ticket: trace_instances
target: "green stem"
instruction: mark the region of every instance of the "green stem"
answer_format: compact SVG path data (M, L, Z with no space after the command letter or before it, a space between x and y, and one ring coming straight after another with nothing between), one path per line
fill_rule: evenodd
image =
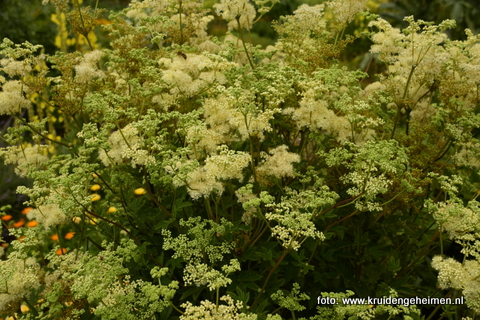
M178 308L170 301L170 304L172 307L174 309L182 315L184 315L184 312L183 312Z
M179 15L180 33L180 44L183 44L183 30L182 17L183 11L182 4L182 0L179 0Z
M254 151L253 140L251 136L249 134L250 150L251 160L251 164L252 172L254 180L254 188L257 193L258 191L259 187L256 170L255 163ZM248 122L246 116L245 117L245 121L247 129L248 131Z
M393 139L400 117L400 113L402 108L403 102L406 98L408 93L408 89L414 72L416 68L416 66L414 65L412 65L407 81L404 92L402 98L402 105L398 105L397 108L398 108L393 130L392 131L390 139Z
M58 225L54 228L56 228L56 231L57 233L60 246L62 249L65 248L64 243L63 245L63 240L60 239L62 239L61 234L60 234Z
M396 276L393 280L397 280L399 279L419 260L426 255L429 248L431 244L435 242L438 237L440 236L440 233L437 229L437 231L433 236L429 242L425 245L421 252L418 253L413 261L402 269Z
M395 120L392 132L390 138L390 139L394 139L392 138L394 137L398 122L399 122L400 117L401 107L399 106L397 106L397 112L395 118Z
M35 307L24 297L23 300L28 307L32 312L34 315L34 316L38 317L38 313Z
M51 139L44 135L34 128L27 122L22 118L18 116L14 116L17 118L25 125L31 130L38 135L47 140L57 144L62 145L70 149L71 147L70 145Z
M260 297L264 291L270 279L270 278L283 260L288 254L292 249L290 248L291 249L286 249L278 259L275 265L267 276L267 277L262 287L253 303L251 307L251 309L255 306L258 301Z
M253 247L255 244L268 229L269 227L268 223L256 237L255 238L255 233L254 235L255 239L248 245L247 249Z
M81 34L85 37L90 48L90 50L94 51L93 50L93 47L88 38L88 33L86 33L85 22L84 24L83 16L81 10L80 5L78 0L76 0L75 3L75 5L79 14L80 20L82 24L82 26L84 30L83 34L82 32Z
M360 194L356 196L342 201L335 204L321 212L317 214L314 218L315 219L316 219L325 213L335 208L343 205L348 202L353 201L362 195L363 194Z
M165 213L166 213L168 217L170 217L172 216L171 212L167 209L160 203L156 197L152 192L149 184L147 183L145 188L151 200L155 201L154 202L157 206L159 208ZM144 173L144 177L145 181L149 181L147 173L145 169L145 167L143 167Z
M255 69L254 65L252 61L249 53L246 46L243 34L243 32L240 26L240 22L239 17L236 18L237 22L239 31L239 35L242 42L243 47L248 59L250 65L253 71L254 68Z
M341 219L336 221L328 226L327 227L323 232L324 234L332 227L353 216L359 211L357 210L356 210L349 215Z
M208 197L205 198L205 203L208 214L210 220L215 221L216 221L215 217L211 208L210 202Z

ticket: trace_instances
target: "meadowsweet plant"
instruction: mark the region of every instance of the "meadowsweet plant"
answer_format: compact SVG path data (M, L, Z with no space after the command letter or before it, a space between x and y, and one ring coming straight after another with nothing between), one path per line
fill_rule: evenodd
M406 319L471 317L480 312L480 229L478 196L480 188L479 135L480 38L467 30L467 41L449 39L446 32L455 22L446 20L438 25L406 16L407 27L401 31L375 15L364 13L366 0L328 1L316 6L301 5L295 12L273 23L279 39L274 45L264 48L251 44L253 28L279 1L220 0L209 8L194 0L134 0L124 11L105 13L99 0L93 9L76 0L50 0L43 4L55 6L56 14L76 37L75 48L63 45L55 55L43 55L41 45L15 44L5 38L0 45L0 116L12 118L12 124L1 137L10 145L0 150L0 157L33 183L16 189L27 197L29 227L18 227L5 207L1 213L5 230L0 251L0 317L19 319L240 319L245 320L402 318ZM356 39L351 30L358 16L369 20L372 62L383 72L375 76L347 67L342 55ZM463 297L467 305L419 306L347 305L340 300L349 297ZM226 23L226 35L211 37L208 24L214 20ZM317 305L318 297L338 298L338 305ZM95 42L95 31L110 43Z

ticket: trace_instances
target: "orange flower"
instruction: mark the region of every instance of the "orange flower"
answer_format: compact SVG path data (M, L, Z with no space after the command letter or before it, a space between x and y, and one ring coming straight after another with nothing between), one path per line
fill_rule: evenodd
M65 239L69 240L73 238L75 234L75 232L68 232L67 234L66 232Z
M2 242L1 244L0 242L0 246L4 248L6 248L10 245L8 243Z
M17 239L17 240L21 242L22 242L23 239L26 239L26 236L22 236Z
M1 217L1 220L4 221L8 221L12 219L13 217L10 215L5 215Z
M32 220L27 223L27 227L32 228L32 227L36 227L38 224L38 222L34 220Z
M58 234L53 234L55 235L50 236L50 239L54 241L58 241L59 237L58 238Z
M20 212L25 215L33 209L32 207L27 207L25 208Z
M58 255L62 255L66 254L67 250L66 248L60 248L56 250L56 254Z
M21 218L23 219L21 219L17 222L13 224L14 229L15 228L19 228L22 227L25 223L25 219Z

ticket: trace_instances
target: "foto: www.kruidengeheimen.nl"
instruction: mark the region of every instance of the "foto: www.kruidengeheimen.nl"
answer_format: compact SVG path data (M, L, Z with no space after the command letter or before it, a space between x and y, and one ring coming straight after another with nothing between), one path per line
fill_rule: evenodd
M464 296L452 299L453 298L440 298L428 297L424 298L416 297L409 298L393 297L386 297L386 296L379 298L375 297L357 298L343 298L339 299L335 298L317 296L317 304L322 305L333 305L341 303L345 305L360 305L364 304L371 305L402 305L406 306L415 305L460 305L464 304Z

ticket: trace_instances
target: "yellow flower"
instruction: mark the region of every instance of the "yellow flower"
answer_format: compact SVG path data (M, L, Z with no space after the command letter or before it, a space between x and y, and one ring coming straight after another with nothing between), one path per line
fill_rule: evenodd
M29 307L26 305L22 304L20 307L21 312L24 313L28 313L26 312L30 311Z
M143 195L147 193L146 189L142 188L138 188L134 190L134 194L137 196L139 196Z
M91 196L90 201L95 202L93 201L97 201L101 199L101 196L98 194L92 194L91 193L90 198Z
M78 224L83 220L79 217L75 217L72 219L74 223Z
M92 191L97 191L101 189L101 186L99 184L95 184L91 186L90 189Z
M115 213L117 211L116 207L112 206L108 208L108 213Z

